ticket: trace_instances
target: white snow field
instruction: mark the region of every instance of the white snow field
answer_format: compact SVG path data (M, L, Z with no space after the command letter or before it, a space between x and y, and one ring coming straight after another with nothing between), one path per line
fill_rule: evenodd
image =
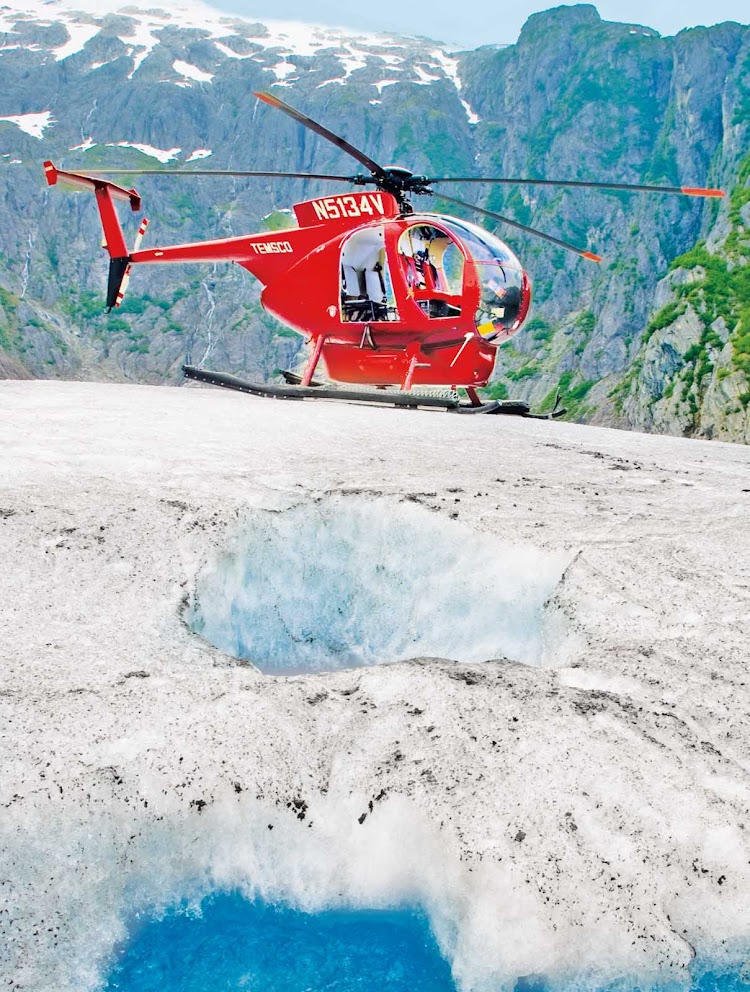
M69 38L61 45L46 49L59 62L74 56L86 60L86 46L103 30L109 37L118 37L125 45L133 66L127 78L132 79L152 52L159 46L161 34L177 26L200 34L207 44L203 48L204 69L183 60L172 61L173 76L159 82L186 88L209 85L226 61L251 59L274 76L269 85L290 86L307 68L296 60L323 53L339 62L341 74L318 85L346 84L352 76L373 62L380 63L388 74L398 73L398 78L387 78L371 84L381 93L383 87L397 84L426 85L444 79L454 86L471 125L481 120L461 95L463 87L458 72L459 59L443 45L423 37L367 33L300 22L257 19L224 12L200 0L167 0L163 4L144 0L9 0L0 4L0 54L24 48L34 51L46 50L42 41L23 41L23 29L32 25L62 24ZM42 140L44 128L55 123L49 111L1 118ZM84 145L69 150L87 151L97 143L92 136L82 135ZM91 60L90 73L108 63ZM155 148L155 153L170 155L168 150ZM120 14L116 24L110 14ZM135 144L128 147L154 148Z
M545 422L265 400L212 389L5 381L0 383L0 735L0 972L3 988L67 992L97 989L133 916L224 888L304 907L424 905L461 992L496 992L521 976L542 975L580 989L615 980L680 983L696 953L706 962L744 961L750 942L750 705L747 668L750 637L750 448ZM387 632L399 610L385 580L375 583L380 548L407 596L422 591L433 653L447 656L374 664L323 673L273 676L214 647L188 625L204 580L223 558L258 555L255 572L319 605L305 615L329 625L334 601L347 613L360 595ZM480 661L493 624L516 609L534 634L536 651ZM316 544L335 528L337 547L369 544L339 587L334 566L316 567ZM458 625L470 662L453 661ZM260 547L270 535L283 553Z

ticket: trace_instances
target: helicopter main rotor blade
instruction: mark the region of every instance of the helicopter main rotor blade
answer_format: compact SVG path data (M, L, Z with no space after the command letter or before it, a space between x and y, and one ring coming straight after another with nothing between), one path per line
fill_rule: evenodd
M271 94L266 92L254 92L256 97L267 104L282 111L296 121L332 143L366 167L376 179L387 179L387 175L384 169L368 156L341 137L335 134L315 121Z
M442 193L434 193L441 198L450 202L473 210L493 219L498 220L515 228L545 240L557 246L573 252L584 258L597 262L602 262L602 257L586 250L581 249L569 243L551 236L531 227L522 224L512 219L461 200L446 195Z
M551 180L522 178L457 177L428 178L427 183L447 182L503 184L510 185L531 185L576 188L587 188L639 192L652 192L703 197L724 197L725 193L720 189L632 184L594 182L584 181Z
M356 183L360 177L342 176L322 174L226 170L151 169L93 169L92 172L98 176L111 175L166 175L199 176L250 177L308 179L338 181L352 183Z

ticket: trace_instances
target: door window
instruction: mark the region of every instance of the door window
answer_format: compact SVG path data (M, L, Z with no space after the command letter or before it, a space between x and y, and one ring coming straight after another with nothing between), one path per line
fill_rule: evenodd
M409 291L419 306L431 317L457 317L461 311L464 265L464 256L455 242L444 232L430 225L421 224L412 226L403 232L398 241L398 256Z
M341 263L340 311L342 322L374 322L399 320L386 257L383 227L358 230L346 240L342 248Z

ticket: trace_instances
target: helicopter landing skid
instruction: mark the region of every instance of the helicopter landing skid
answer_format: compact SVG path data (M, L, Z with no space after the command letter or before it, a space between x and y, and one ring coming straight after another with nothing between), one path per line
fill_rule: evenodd
M557 410L545 415L531 413L527 403L520 401L495 400L477 405L464 403L449 397L424 396L405 392L368 391L350 390L327 387L320 384L307 386L295 385L271 385L250 383L230 374L183 365L182 370L185 378L265 398L286 400L325 399L361 403L368 403L412 409L426 408L439 409L462 414L478 414L511 415L537 419L553 419L563 415L565 410Z

